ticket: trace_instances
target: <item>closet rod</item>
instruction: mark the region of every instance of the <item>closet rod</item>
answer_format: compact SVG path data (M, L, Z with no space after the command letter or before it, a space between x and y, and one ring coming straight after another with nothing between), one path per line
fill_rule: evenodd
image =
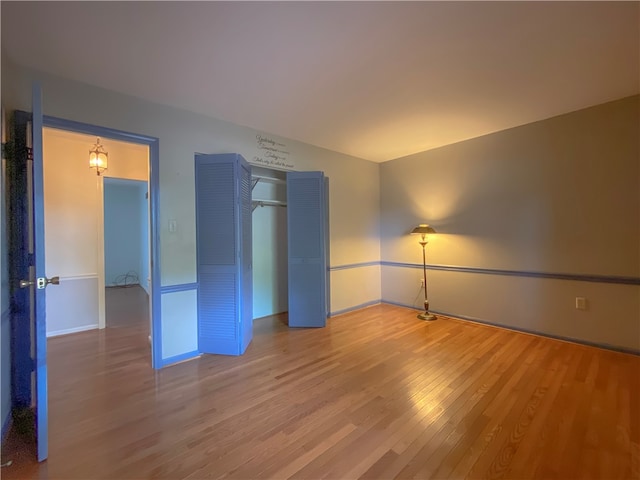
M280 184L285 184L286 182L285 180L273 177L271 177L260 175L252 175L252 179L260 181L260 180L273 183Z
M270 206L276 206L285 207L287 206L286 202L279 201L275 200L253 200L252 203L252 211L256 209L259 205L261 207Z

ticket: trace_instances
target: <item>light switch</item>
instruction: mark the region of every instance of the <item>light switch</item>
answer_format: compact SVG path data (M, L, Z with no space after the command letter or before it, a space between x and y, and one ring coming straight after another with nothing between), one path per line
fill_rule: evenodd
M175 219L170 219L172 220L169 220L168 228L170 233L175 233L177 229L177 223Z

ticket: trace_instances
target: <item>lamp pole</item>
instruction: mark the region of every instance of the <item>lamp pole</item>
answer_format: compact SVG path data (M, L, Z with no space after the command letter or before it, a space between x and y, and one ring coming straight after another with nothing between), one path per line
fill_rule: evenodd
M417 316L419 319L426 320L435 320L436 316L430 313L429 312L429 303L427 293L427 287L426 264L426 248L427 242L425 234L422 234L419 243L422 247L423 261L423 272L424 294L424 307L425 311Z
M437 317L429 312L429 303L427 295L426 257L427 235L436 233L435 229L426 224L420 224L414 228L410 233L413 234L420 234L421 240L418 241L422 248L423 262L423 275L424 297L424 306L425 312L418 314L418 318L425 320L436 320Z

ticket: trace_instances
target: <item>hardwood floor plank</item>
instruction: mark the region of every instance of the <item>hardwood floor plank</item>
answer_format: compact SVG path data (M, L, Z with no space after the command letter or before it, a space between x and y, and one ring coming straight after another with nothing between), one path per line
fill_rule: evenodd
M524 346L516 341L512 346L513 350L504 350L502 361L494 373L490 387L478 406L477 413L491 419L478 435L466 437L463 443L465 450L462 455L454 454L451 462L447 469L450 478L463 478L468 475L473 466L484 453L487 448L502 429L502 421L518 398L513 392L517 385L528 382L526 375L526 362L519 363L512 360L517 357L519 352L526 351L529 356L536 354L534 339L527 339L528 343L523 350L518 350Z
M585 349L581 348L575 348L571 355L565 357L567 368L553 409L543 427L542 439L544 447L537 456L540 460L534 478L558 478L560 468L564 460L563 455L565 445L572 440L570 436L570 429L576 413L575 409L581 398L581 393L580 385L574 379Z
M504 476L513 478L526 479L533 478L535 472L542 457L541 452L548 441L554 440L544 436L544 429L549 419L549 414L556 406L559 391L568 368L566 361L561 356L556 355L552 364L549 369L544 382L539 387L544 393L536 414L532 416L527 435L522 438L509 466L509 472Z
M468 478L476 478L483 476L489 471L496 468L496 462L501 460L500 454L504 452L504 444L507 440L512 425L531 395L531 391L535 386L535 380L525 374L537 358L544 357L545 350L539 342L534 342L529 350L529 355L522 358L522 363L514 362L510 368L503 373L503 378L509 378L504 387L500 388L499 394L508 394L511 398L506 409L505 402L494 401L489 403L483 413L489 417L494 427L492 431L485 436L485 442L482 448L482 454L465 474ZM497 405L502 405L501 411L494 410ZM540 375L539 370L535 370L535 375ZM505 410L507 414L503 417Z
M440 421L440 417L446 413L453 414L454 410L452 406L457 399L464 393L464 389L458 389L456 397L454 390L450 390L441 402L430 402L426 404L428 406L427 413L435 412L431 415L432 421L428 424L418 423L397 442L392 449L399 454L398 459L390 465L382 474L386 477L395 477L404 471L403 475L411 475L419 468L417 465L419 453L430 439L430 435L435 434L435 428L439 428L448 420L447 416ZM514 382L517 377L511 376L511 371L516 369L517 364L513 362L508 363L504 362L495 362L501 374L494 373L488 378L480 375L476 378L470 376L467 380L475 380L475 386L484 389L489 389L489 393L483 399L488 403L492 397L492 393L501 391L504 383L510 379ZM477 364L488 368L491 364L479 362ZM514 349L511 353L515 353L517 346L515 341L511 345ZM431 390L430 394L435 393Z
M151 369L147 322L116 308L111 313L118 316L107 329L49 339L50 458L39 465L25 443L13 437L2 453L2 460L15 462L2 470L2 478L106 479L145 478L303 479L478 478L532 479L560 478L633 479L640 478L640 357L442 317L432 323L415 319L415 311L388 305L379 305L330 319L325 329L288 329L285 314L256 320L253 342L242 357L208 355L155 372Z

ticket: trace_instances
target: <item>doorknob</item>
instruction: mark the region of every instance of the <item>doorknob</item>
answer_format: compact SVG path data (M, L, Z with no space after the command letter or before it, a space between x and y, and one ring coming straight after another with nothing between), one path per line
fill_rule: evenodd
M19 284L20 288L26 288L36 284L38 289L44 289L47 285L51 284L55 285L59 285L60 281L58 276L50 278L42 277L37 278L37 282L26 280L20 280Z
M50 278L45 277L41 277L37 278L37 287L38 289L42 289L46 288L49 284L58 285L59 285L59 276L55 276Z

